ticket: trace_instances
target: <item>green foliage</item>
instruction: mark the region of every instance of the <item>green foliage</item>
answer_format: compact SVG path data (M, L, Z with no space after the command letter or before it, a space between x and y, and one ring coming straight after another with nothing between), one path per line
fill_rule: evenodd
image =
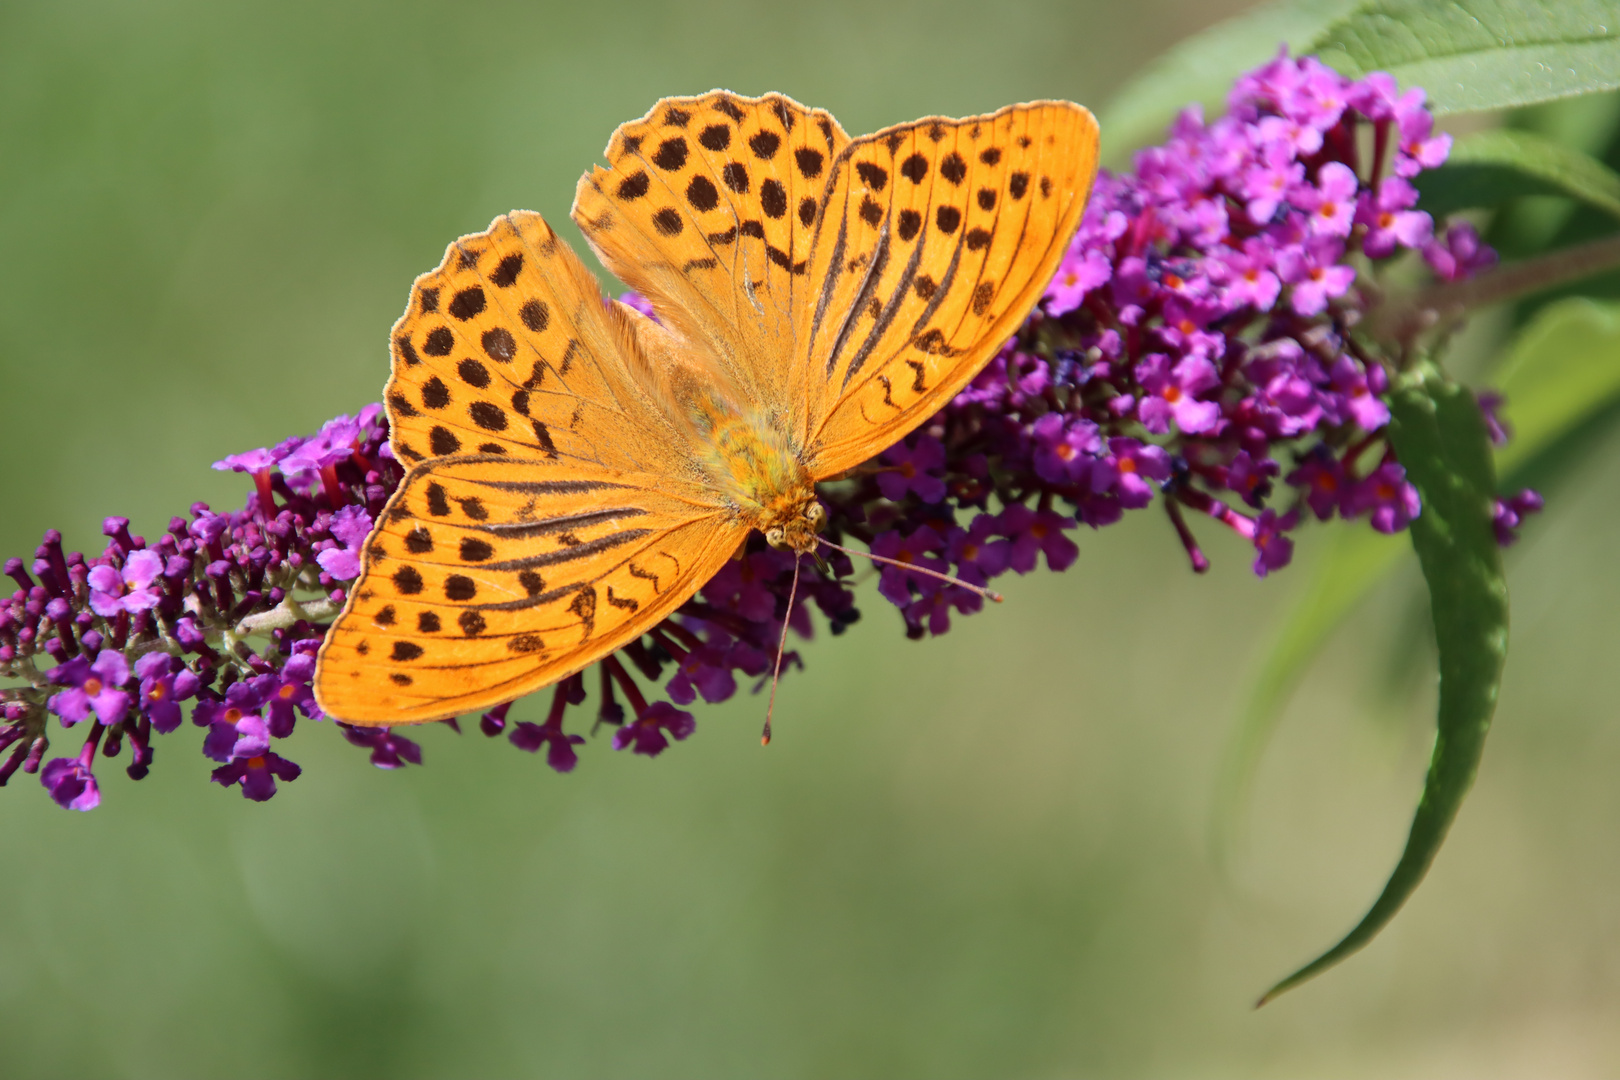
M1210 117L1223 111L1226 93L1235 75L1266 60L1282 43L1293 53L1317 53L1326 62L1354 78L1380 69L1394 75L1403 87L1423 86L1431 109L1438 114L1511 108L1620 87L1620 0L1338 0L1282 0L1230 18L1178 43L1124 84L1099 111L1105 165L1123 167L1132 151L1155 140L1174 116L1189 104L1199 103Z
M1178 43L1125 83L1099 111L1105 165L1123 168L1133 150L1156 141L1170 120L1191 103L1201 104L1207 117L1224 113L1227 93L1237 75L1266 61L1284 42L1292 52L1301 52L1365 0L1281 0L1228 19Z
M1439 218L1464 209L1499 207L1517 197L1531 195L1558 195L1579 201L1620 219L1620 175L1596 159L1562 143L1526 131L1497 128L1457 140L1445 165L1420 177L1421 208Z
M1620 401L1620 305L1577 298L1558 302L1540 311L1514 343L1493 382L1507 400L1505 415L1513 427L1513 438L1497 457L1497 470L1511 480L1528 473L1546 474L1541 464L1558 449L1562 441L1595 418L1601 418Z
M1495 110L1620 87L1620 4L1613 0L1378 0L1361 4L1322 33L1311 46L1329 64L1355 78L1373 71L1388 71L1404 86L1421 86L1427 91L1429 106L1438 114Z
M1507 648L1508 600L1501 559L1492 524L1495 475L1484 419L1471 392L1444 379L1437 370L1427 367L1394 394L1389 437L1423 499L1423 511L1409 529L1429 589L1440 667L1440 696L1436 739L1427 777L1405 848L1387 884L1364 918L1332 948L1271 988L1260 1005L1327 969L1366 945L1391 920L1426 875L1475 776L1495 706Z

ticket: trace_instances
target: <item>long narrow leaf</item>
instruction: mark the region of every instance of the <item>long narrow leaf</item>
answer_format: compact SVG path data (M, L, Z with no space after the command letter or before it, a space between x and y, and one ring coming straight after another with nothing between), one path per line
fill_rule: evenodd
M1585 203L1620 219L1620 175L1596 159L1568 145L1524 131L1499 129L1479 133L1457 141L1442 168L1425 174L1420 178L1421 208L1440 218L1462 209L1495 207L1523 195L1560 195Z
M1543 308L1519 336L1493 381L1506 400L1505 415L1514 428L1514 436L1498 456L1498 469L1504 476L1521 471L1558 438L1620 399L1620 304L1575 297Z
M1473 394L1430 369L1394 394L1390 435L1398 455L1423 497L1423 511L1409 529L1429 588L1440 670L1440 694L1435 745L1422 794L1404 850L1385 887L1363 919L1332 948L1274 986L1260 1000L1260 1005L1322 972L1366 945L1393 918L1427 873L1474 778L1496 702L1507 645L1508 610L1506 585L1492 525L1495 477L1488 436Z

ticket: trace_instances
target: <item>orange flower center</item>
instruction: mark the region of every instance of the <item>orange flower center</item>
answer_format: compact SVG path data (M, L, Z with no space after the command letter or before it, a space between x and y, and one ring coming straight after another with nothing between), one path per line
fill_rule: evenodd
M1134 459L1128 458L1121 458L1118 463L1119 472L1127 474L1135 474L1138 470L1138 466Z
M96 696L102 693L104 688L103 682L98 678L92 676L85 681L83 688L86 693L91 696Z
M1179 387L1172 385L1165 388L1161 396L1168 402L1173 404L1181 399L1182 393Z
M285 700L289 699L295 694L295 687L291 684L285 684L278 690L278 696Z
M224 716L226 722L234 725L242 718L243 714L239 708L232 707L227 709Z
M248 760L247 764L250 769L261 769L266 767L267 762L265 756L256 756Z

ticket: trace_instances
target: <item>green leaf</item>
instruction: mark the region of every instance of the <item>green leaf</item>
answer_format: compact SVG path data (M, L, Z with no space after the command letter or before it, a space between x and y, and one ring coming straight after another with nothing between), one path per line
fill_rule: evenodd
M1482 132L1458 141L1442 168L1422 174L1418 185L1421 192L1420 208L1439 218L1459 210L1482 207L1493 208L1521 195L1560 195L1583 202L1620 219L1620 175L1598 160L1567 145L1524 131L1501 129Z
M1430 108L1437 114L1500 109L1620 87L1620 0L1376 0L1349 13L1318 37L1312 47L1329 65L1354 78L1379 70L1391 73L1403 86L1424 86Z
M1270 59L1284 42L1296 53L1365 0L1296 0L1269 4L1217 24L1173 46L1127 83L1099 110L1105 165L1122 166L1136 148L1159 141L1170 121L1189 104L1201 103L1208 117L1224 113L1227 94L1237 75Z
M1481 413L1471 392L1445 380L1430 366L1397 390L1392 399L1391 443L1423 498L1423 509L1409 529L1429 590L1441 674L1436 740L1424 787L1404 851L1382 892L1362 920L1330 950L1274 986L1260 1001L1260 1005L1322 972L1366 945L1394 916L1424 878L1475 776L1496 701L1507 648L1508 606L1500 552L1492 528L1495 480L1491 449Z
M1565 434L1620 400L1620 304L1573 298L1544 307L1518 337L1492 381L1507 401L1503 414L1513 428L1513 437L1497 456L1498 470L1505 475L1521 473Z
M1305 590L1279 628L1251 687L1235 732L1224 751L1212 817L1212 846L1222 862L1239 832L1249 804L1255 773L1289 697L1332 632L1399 562L1410 546L1401 538L1379 534L1364 523L1336 522Z

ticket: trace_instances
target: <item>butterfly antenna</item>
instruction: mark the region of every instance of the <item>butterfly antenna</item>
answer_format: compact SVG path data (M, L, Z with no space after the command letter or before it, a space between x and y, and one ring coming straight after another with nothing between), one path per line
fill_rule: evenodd
M818 538L821 544L849 555L865 558L878 563L895 566L909 572L931 577L968 590L994 602L1003 602L1004 597L995 591L969 583L951 575L944 574L913 564L844 547L824 538Z
M762 737L762 746L768 746L771 740L772 730L772 717L788 631L794 604L799 577L800 559L795 555L794 573L772 679L771 692Z

